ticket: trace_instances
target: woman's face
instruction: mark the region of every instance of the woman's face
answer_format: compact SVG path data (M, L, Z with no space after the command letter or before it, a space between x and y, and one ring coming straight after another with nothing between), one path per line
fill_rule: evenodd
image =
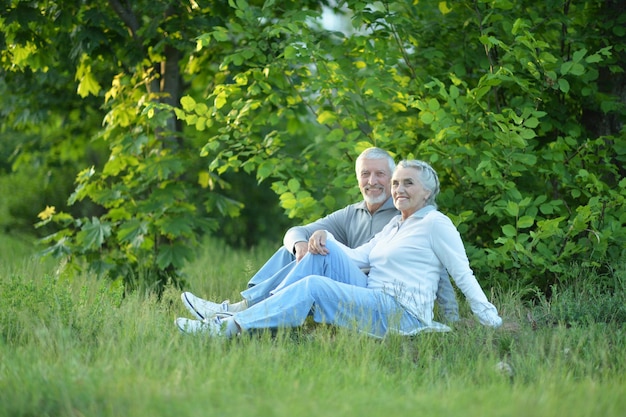
M394 204L397 209L401 211L403 220L405 219L426 205L426 201L430 195L430 191L425 190L418 178L418 173L417 169L409 167L408 168L398 167L395 171L392 177L391 188Z

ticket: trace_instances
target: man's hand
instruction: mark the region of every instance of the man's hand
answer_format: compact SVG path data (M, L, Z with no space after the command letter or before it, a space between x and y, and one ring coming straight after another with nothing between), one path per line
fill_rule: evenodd
M305 241L299 241L301 242L296 242L294 246L295 252L296 262L299 262L308 252L308 243Z
M326 246L327 234L325 230L318 230L310 237L308 247L308 251L315 254L327 255L329 252Z

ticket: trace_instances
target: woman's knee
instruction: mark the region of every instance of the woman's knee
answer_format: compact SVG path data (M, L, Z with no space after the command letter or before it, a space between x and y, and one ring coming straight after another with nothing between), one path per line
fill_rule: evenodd
M326 243L326 248L331 252L336 250L340 251L342 250L336 242L329 240L327 240Z

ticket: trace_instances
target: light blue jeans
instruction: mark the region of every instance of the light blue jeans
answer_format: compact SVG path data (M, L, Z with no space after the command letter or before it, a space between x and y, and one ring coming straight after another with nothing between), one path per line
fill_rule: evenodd
M403 334L413 334L423 327L421 321L410 314L391 296L380 291L367 288L367 276L344 253L334 242L327 242L329 255L319 255L307 254L286 276L271 294L247 309L234 315L234 319L243 330L284 328L301 326L310 314L315 322L353 328L377 337L382 337L391 330ZM257 288L257 285L244 292Z
M298 264L295 260L295 256L283 247L281 247L248 282L248 289L241 292L241 296L248 302L249 307L269 297L272 292L288 285L305 276L300 273L293 276L285 282L285 280ZM451 322L456 322L459 318L459 310L453 287L447 274L443 271L439 284L437 294L437 302L444 321ZM318 274L312 270L308 275L313 275ZM341 276L338 278L341 282L345 282ZM324 272L321 275L327 276ZM305 256L300 263L305 260Z

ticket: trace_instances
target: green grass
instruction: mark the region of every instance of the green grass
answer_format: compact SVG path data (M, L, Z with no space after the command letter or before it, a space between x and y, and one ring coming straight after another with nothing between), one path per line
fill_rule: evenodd
M475 416L622 416L626 407L626 374L625 291L617 291L625 274L616 271L612 293L599 294L592 283L606 280L602 277L588 277L552 298L528 305L515 292L495 293L495 302L511 328L496 331L466 321L448 334L424 334L412 339L393 337L380 341L346 330L308 323L301 329L226 341L180 335L172 323L176 316L187 315L176 290L168 287L160 301L150 294L136 292L124 298L118 287L29 256L32 250L28 242L0 238L0 416L377 416L382 415ZM238 291L275 247L239 253L210 240L197 261L187 267L187 289L208 297L238 299ZM512 368L512 373L499 371L501 361ZM464 317L469 317L466 305L462 304Z

